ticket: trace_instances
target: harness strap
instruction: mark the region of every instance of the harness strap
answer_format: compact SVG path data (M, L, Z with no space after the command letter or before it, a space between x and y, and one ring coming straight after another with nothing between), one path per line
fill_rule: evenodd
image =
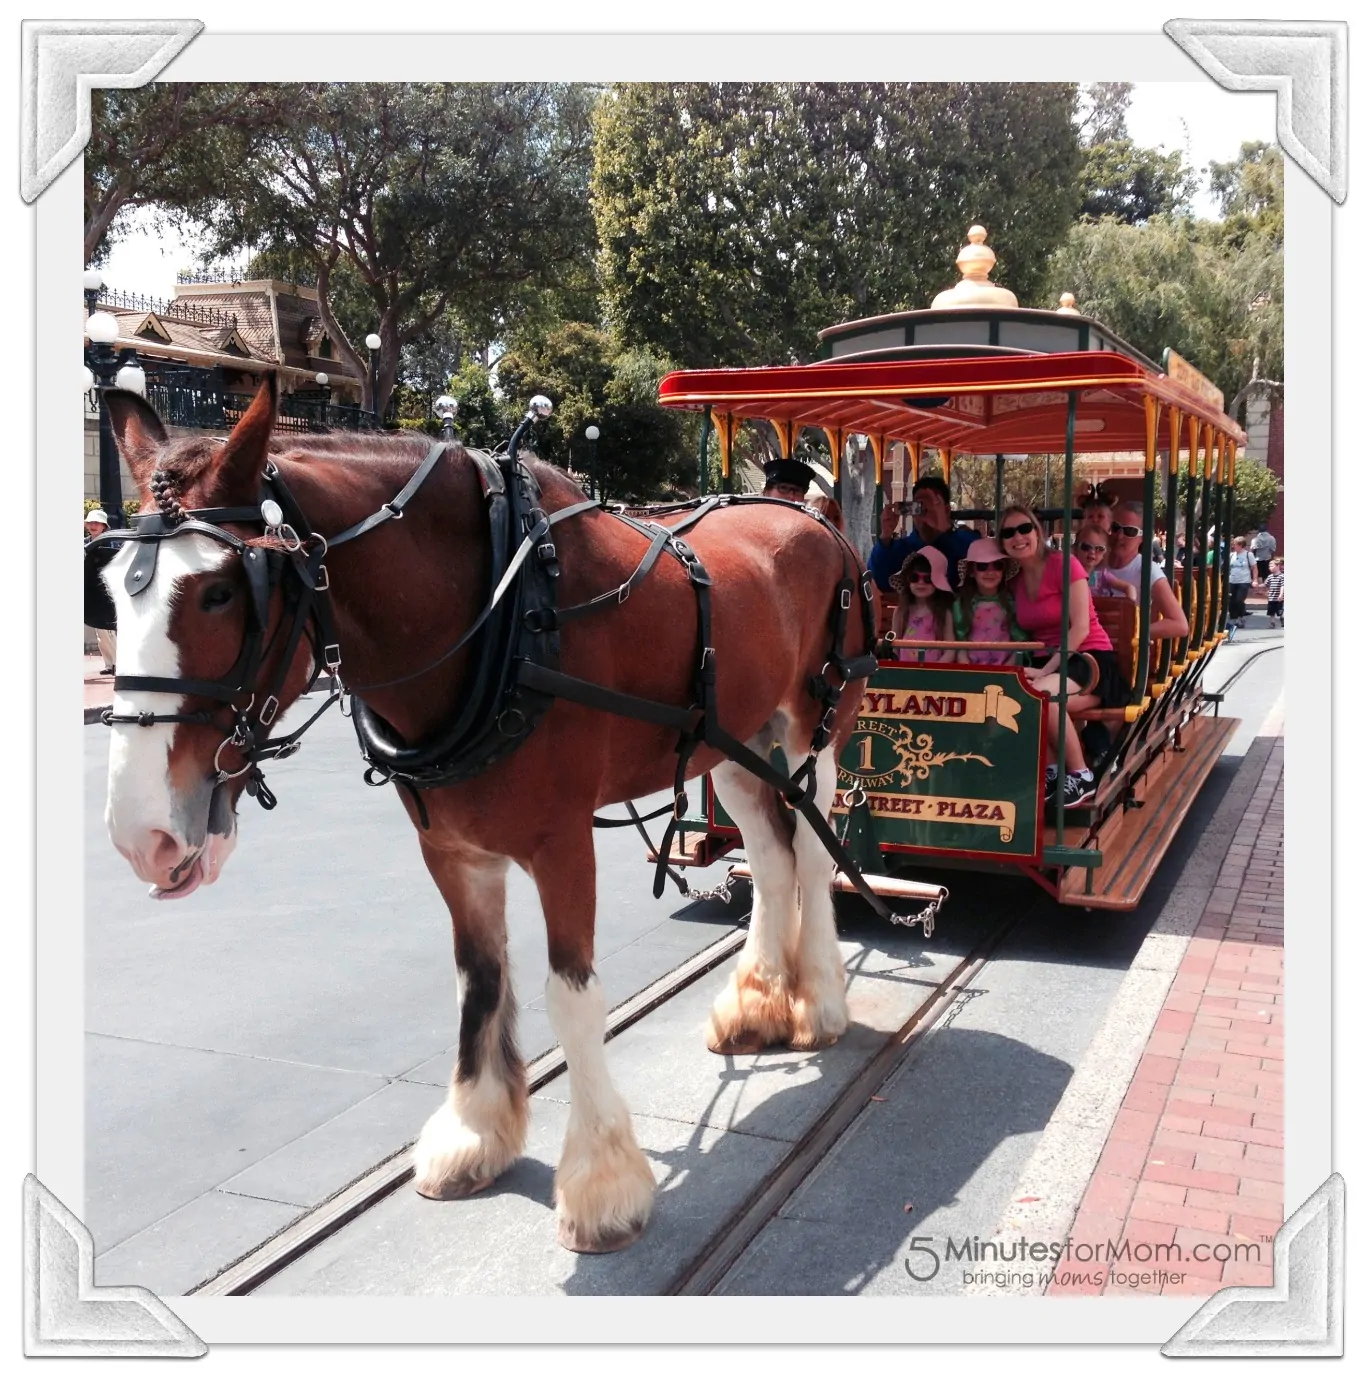
M650 544L637 568L618 588L612 589L594 598L570 607L559 608L553 613L558 623L590 614L599 609L612 605L622 604L636 587L650 572L671 536L671 532L664 528L650 525L655 531ZM524 619L531 622L543 613L530 611Z
M403 517L404 508L420 489L450 445L446 440L439 440L432 445L423 462L396 496L371 515L353 525L328 541L330 548L339 546L368 532L383 523Z

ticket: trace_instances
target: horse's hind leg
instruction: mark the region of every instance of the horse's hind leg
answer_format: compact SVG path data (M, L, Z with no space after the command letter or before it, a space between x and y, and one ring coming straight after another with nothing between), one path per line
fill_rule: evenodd
M724 762L711 771L714 790L742 834L753 881L753 909L746 941L737 966L714 1005L706 1031L706 1046L719 1053L755 1052L767 1046L789 1041L793 1020L793 962L799 929L795 847L777 792L732 762ZM767 729L749 744L762 757L769 755L772 735Z
M525 1074L516 1038L516 1008L509 981L506 951L505 890L508 858L440 852L422 844L427 865L451 912L455 954L462 991L458 1056L446 1102L427 1121L414 1152L415 1190L431 1198L455 1198L474 1193L487 1186L523 1151L529 1111Z
M834 1042L847 1029L846 978L844 963L838 945L831 886L833 861L808 822L797 814L793 843L800 896L800 916L798 944L794 954L795 984L791 1046L799 1049L823 1047ZM827 816L837 788L836 751L830 746L817 756L814 804ZM786 748L792 773L808 755L807 744L800 749Z
M556 1179L559 1242L579 1253L617 1251L637 1239L650 1217L656 1182L635 1138L627 1106L612 1084L605 1057L606 1004L600 982L593 969L596 882L593 843L587 812L585 832L568 830L548 840L532 859L531 872L538 886L547 926L550 967L546 993L548 1014L566 1057L571 1097L568 1125Z

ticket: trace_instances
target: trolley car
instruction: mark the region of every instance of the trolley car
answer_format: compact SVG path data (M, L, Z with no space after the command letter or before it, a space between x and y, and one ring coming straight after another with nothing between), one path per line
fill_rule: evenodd
M839 324L820 333L825 356L811 365L674 372L660 384L662 406L701 412L718 437L725 488L732 484L734 438L742 422L767 420L788 456L804 428L825 434L836 478L848 438L868 437L875 457L876 508L911 491L925 455L935 455L948 482L960 457L995 457L995 534L1009 456L1059 455L1066 498L1085 475L1109 478L1143 505L1140 599L1096 598L1095 605L1131 694L1125 707L1081 712L1107 730L1107 749L1094 756L1094 800L1074 809L1043 798L1048 717L1058 718L1064 746L1065 700L1041 695L1014 666L883 661L868 683L861 718L843 753L834 821L877 892L904 893L904 872L920 864L1022 872L1064 904L1115 910L1133 909L1236 726L1202 688L1204 670L1225 634L1227 548L1232 527L1235 460L1245 434L1223 411L1221 392L1172 352L1164 368L1076 309L1068 293L1057 310L1026 309L987 277L994 258L977 226L957 262L964 278L929 308ZM675 840L671 860L680 865L708 865L737 850L741 840L705 779L700 809ZM1151 625L1156 470L1163 472L1166 501L1165 572L1188 622L1188 635L1158 642L1142 638ZM1068 590L1072 510L1066 506L1062 526L1062 590ZM1199 535L1199 556L1176 562L1180 526L1188 551ZM872 540L851 535L863 557Z

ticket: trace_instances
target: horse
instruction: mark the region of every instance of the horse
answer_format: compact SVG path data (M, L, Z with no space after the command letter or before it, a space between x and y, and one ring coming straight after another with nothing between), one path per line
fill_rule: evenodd
M450 916L460 997L458 1053L447 1096L422 1130L412 1154L416 1191L430 1198L466 1197L488 1187L522 1152L530 1112L506 953L506 874L512 860L534 879L545 918L549 967L545 1003L570 1072L571 1110L555 1182L558 1240L574 1252L616 1251L639 1237L649 1219L656 1185L605 1060L606 1003L595 970L595 811L670 787L676 765L677 730L558 698L514 751L461 783L400 796ZM188 525L164 535L149 579L142 544L127 541L103 571L118 614L119 674L111 716L107 824L113 844L157 898L175 899L216 881L236 842L241 738L225 737L223 678L252 625L251 560L289 540L244 520L260 504L263 470L273 466L318 535L333 534L389 501L433 443L424 434L276 434L277 384L270 374L226 439L169 438L152 408L137 395L111 391L107 405L117 445L142 496L141 516L214 513L234 547ZM335 644L348 687L367 688L366 706L408 744L420 743L453 716L466 697L472 650L441 658L488 602L492 541L477 456L455 441L442 448L420 495L326 563ZM718 723L762 758L778 743L792 768L804 762L825 707L814 679L831 655L835 587L862 565L849 544L801 507L767 501L723 506L701 517L689 536L710 580ZM755 891L748 938L707 1022L705 1044L717 1053L819 1048L836 1042L849 1024L826 852L811 823L787 813L777 791L707 745L697 745L689 774L707 773L745 841ZM675 706L688 702L697 663L696 593L683 563L662 560L631 593L560 632L560 668L577 678ZM557 527L558 595L575 604L621 585L649 546L642 527L592 505ZM264 605L262 655L247 710L228 704L240 722L270 687L284 709L312 683L318 660L310 643L283 639L287 609L278 585ZM837 757L855 722L866 679L857 677L829 699L831 737L813 765L813 802L826 818L837 787ZM566 472L524 456L548 512L586 499ZM160 679L183 679L190 693L139 689ZM857 621L841 637L849 653L862 647Z

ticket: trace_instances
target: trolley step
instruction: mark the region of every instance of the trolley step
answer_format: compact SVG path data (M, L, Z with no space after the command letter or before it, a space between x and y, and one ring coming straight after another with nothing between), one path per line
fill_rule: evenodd
M1142 806L1117 813L1100 838L1105 863L1091 871L1077 867L1063 872L1057 897L1062 904L1113 910L1134 909L1214 765L1239 724L1237 718L1196 717L1180 731L1180 750L1171 745L1133 788Z
M945 887L894 876L875 874L865 874L864 879L874 893L879 896L928 902L945 899L947 892ZM856 888L844 873L834 870L833 889L843 893L858 893ZM749 866L744 861L731 866L731 875L748 880L752 878Z
M673 866L692 867L707 866L719 859L736 845L735 841L721 839L717 836L703 831L688 831L684 834L684 845L682 850L680 834L673 834L671 839L672 845L667 857L668 864ZM657 861L659 852L650 848L647 852L647 860L653 864Z

